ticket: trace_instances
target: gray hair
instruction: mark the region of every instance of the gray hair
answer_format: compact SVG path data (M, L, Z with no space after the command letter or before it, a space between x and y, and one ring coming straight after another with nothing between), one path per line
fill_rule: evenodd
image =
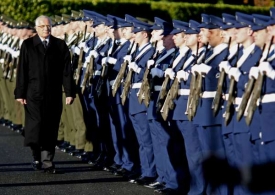
M38 17L37 17L35 21L35 26L37 26L39 21L40 20L45 18L49 21L51 26L52 26L52 21L51 20L48 16L42 15Z

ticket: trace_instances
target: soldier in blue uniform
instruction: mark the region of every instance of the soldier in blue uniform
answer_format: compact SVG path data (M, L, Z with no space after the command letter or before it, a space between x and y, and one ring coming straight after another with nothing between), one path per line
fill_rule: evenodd
M266 72L266 76L264 84L262 90L261 104L260 118L260 122L261 126L260 131L260 159L262 163L271 162L275 162L275 156L274 147L275 141L274 124L274 120L272 120L274 116L274 96L275 90L274 86L275 72L274 70L275 66L274 45L275 39L273 39L273 45L269 54L267 62L260 63L259 68L260 73ZM273 36L275 36L275 7L270 9L271 18L268 23L268 27L267 27L269 35L269 40Z
M251 67L257 65L257 64L261 57L262 52L260 48L255 45L253 37L253 31L250 26L253 26L253 17L249 15L237 12L236 15L236 19L238 23L234 24L237 30L236 39L238 43L242 44L243 48L237 62L236 67L232 67L228 72L228 77L231 78L233 77L236 82L236 97L234 103L237 111L242 100L242 96L244 92L246 84L249 78L248 74ZM252 164L254 160L253 151L253 146L251 142L251 128L259 128L259 123L254 120L255 124L250 126L250 127L246 125L244 116L239 122L236 119L236 112L234 112L233 119L233 135L234 143L235 163L234 161L235 166L240 167L246 166ZM234 189L234 193L239 194L250 194L247 189L240 186L238 186ZM256 125L256 127L253 126Z
M139 152L141 171L141 176L137 179L131 181L144 184L149 183L155 180L156 176L156 171L155 164L154 160L153 147L147 116L147 108L144 104L140 104L138 101L137 95L139 91L143 77L144 72L146 68L147 61L151 58L154 52L154 48L152 46L149 42L150 38L151 25L144 22L138 21L134 21L134 27L133 31L135 34L135 43L138 44L138 48L133 55L127 55L124 59L130 62L128 66L129 70L133 71L131 88L129 94L129 116L136 134L139 146Z
M153 85L151 88L151 97L147 113L151 134L153 144L154 154L156 166L158 177L154 182L146 186L151 188L158 189L157 192L160 193L170 192L179 190L183 181L179 179L180 177L178 172L174 166L175 159L176 155L171 151L173 139L173 129L169 128L168 122L163 120L159 112L157 112L157 103L158 97L164 77L164 72L169 66L172 62L173 58L175 55L175 46L172 37L174 35L169 33L173 30L173 25L162 19L155 16L155 21L152 30L152 35L151 42L157 42L157 46L154 58L147 62L147 68L151 69L150 73L152 78L149 85Z
M97 92L98 83L101 76L102 67L101 62L104 57L106 57L110 48L112 43L112 39L108 35L108 29L112 24L108 21L106 17L98 13L86 10L86 14L93 18L93 26L95 33L95 38L89 43L91 47L89 49L85 55L85 59L83 72L85 72L91 57L95 58L93 62L94 66L93 71L93 76L90 80L90 85L86 86L86 88L83 95L87 111L89 114L90 121L87 126L93 131L92 139L93 145L93 151L98 157L94 162L92 161L89 162L92 166L100 168L111 165L113 160L113 149L111 137L109 117L109 111L107 101L108 103L107 90L106 85L103 87L101 96L99 97ZM86 85L84 82L83 85ZM92 119L96 121L92 121Z
M208 48L204 58L201 64L192 66L192 71L193 75L196 72L203 76L202 81L202 90L196 114L193 120L193 124L197 125L197 130L199 137L203 155L204 158L206 158L210 155L214 154L221 158L225 159L225 155L224 146L222 141L221 122L221 113L219 112L217 116L213 116L211 108L212 106L212 102L216 92L216 88L219 75L219 69L218 67L221 61L225 59L228 53L227 49L228 45L222 42L224 41L222 36L220 36L221 32L220 27L223 23L221 18L215 16L209 15L209 22L201 24L200 36L200 40L205 44L209 43L210 48ZM216 190L215 194L227 194L227 188L223 186ZM197 87L201 83L196 83ZM207 194L210 193L207 189Z
M189 28L185 31L185 35L186 45L191 49L191 55L185 61L181 62L182 66L177 73L176 77L179 83L178 97L175 101L175 108L173 112L172 117L171 126L180 131L183 137L184 141L184 147L186 152L186 156L188 164L188 168L190 176L190 181L183 185L190 184L187 188L189 188L188 194L203 194L205 189L205 182L203 177L202 164L202 153L199 139L196 127L193 122L188 120L186 113L189 93L190 93L191 72L191 68L194 64L199 62L202 56L205 51L205 47L203 47L203 44L198 42L198 35L200 31L198 27L199 23L193 20L189 20Z
M119 71L124 61L124 56L126 56L132 45L130 41L124 37L123 32L124 27L132 27L133 24L125 21L124 19L113 16L109 16L113 21L114 36L115 44L112 48L112 51L109 56L102 59L102 66L105 62L109 66L108 83L107 83L109 90L108 94L110 103L110 119L114 125L111 125L112 138L115 150L114 163L110 168L114 173L116 175L124 175L132 171L134 166L134 155L136 154L131 146L134 144L133 131L130 120L128 116L128 111L126 106L122 106L120 96L121 94L122 84L114 97L110 92L112 91L112 87Z
M239 56L239 51L241 46L236 42L236 32L235 23L238 23L237 22L234 15L223 13L222 16L224 24L220 27L223 31L223 35L225 38L224 42L229 44L229 39L231 40L230 42L229 49L229 53L226 59L219 64L219 69L220 71L224 70L226 75L231 67L231 66L235 66L237 59ZM226 155L228 162L230 165L234 165L235 156L234 151L234 146L233 148L234 143L233 134L233 123L231 119L226 126L224 121L223 123L222 121L222 126L223 140L225 148ZM228 96L228 89L230 84L230 78L226 77L224 82L223 85L223 97L224 101L222 102L223 108L218 112L224 113L227 104Z

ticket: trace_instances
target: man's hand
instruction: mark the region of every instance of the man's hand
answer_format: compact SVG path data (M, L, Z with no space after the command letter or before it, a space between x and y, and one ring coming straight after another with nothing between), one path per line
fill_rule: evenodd
M16 101L20 102L22 105L27 104L26 99L16 99Z
M66 97L66 105L71 105L73 103L74 99L73 97Z

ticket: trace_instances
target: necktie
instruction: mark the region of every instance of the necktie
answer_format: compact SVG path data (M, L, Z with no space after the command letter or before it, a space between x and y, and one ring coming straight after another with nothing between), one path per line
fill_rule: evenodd
M211 48L206 54L206 59L210 57L213 53L213 48Z
M45 49L47 49L47 41L45 40L41 43L43 43Z
M274 54L275 53L273 49L268 55L268 58L272 57Z

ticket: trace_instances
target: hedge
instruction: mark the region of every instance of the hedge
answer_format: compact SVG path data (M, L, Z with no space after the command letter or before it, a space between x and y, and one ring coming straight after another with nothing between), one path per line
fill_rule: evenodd
M184 2L151 1L141 0L103 0L68 0L64 1L54 0L0 0L0 13L7 15L16 20L21 20L31 22L33 23L36 17L42 14L47 15L60 15L63 13L70 14L70 10L79 10L86 9L95 11L105 15L110 14L122 17L126 14L129 14L133 16L146 18L153 21L155 16L168 20L175 19L187 21L190 19L200 21L200 14L203 13L211 14L219 16L224 12L233 14L237 11L251 14L254 13L269 15L269 7L259 7L239 5L231 5L219 3L215 4L188 3Z

